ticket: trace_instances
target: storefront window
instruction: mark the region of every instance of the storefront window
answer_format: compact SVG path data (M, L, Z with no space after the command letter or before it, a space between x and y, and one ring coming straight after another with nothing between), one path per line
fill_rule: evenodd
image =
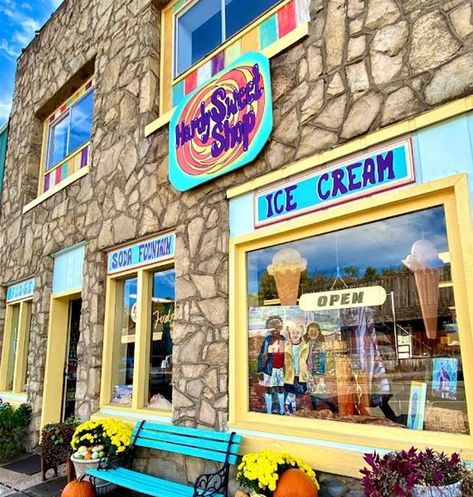
M112 403L119 404L125 406L131 406L133 389L134 353L135 349L136 329L137 316L136 314L137 292L137 277L118 281L118 287L116 304L115 327L113 352L112 399Z
M173 345L172 338L174 326L175 290L175 269L164 270L153 274L153 284L151 310L151 338L149 359L150 363L150 373L148 385L148 406L161 410L171 410L172 390L172 355Z
M20 313L20 304L12 306L12 313L11 332L9 346L8 362L7 375L7 390L13 390L13 386L15 363L16 356L18 344L19 321Z
M457 433L469 433L460 347L461 334L457 322L444 208L440 206L341 230L253 251L247 253L249 382L249 410L253 412L389 426L401 426L411 429Z

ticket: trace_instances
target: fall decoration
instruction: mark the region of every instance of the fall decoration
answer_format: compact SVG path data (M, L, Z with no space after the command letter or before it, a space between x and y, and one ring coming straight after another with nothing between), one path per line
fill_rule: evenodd
M318 487L315 481L306 473L298 469L293 468L285 471L278 480L276 489L273 495L275 497L317 497L318 493Z
M80 479L78 480L74 480L67 484L61 493L61 497L95 497L95 491L93 485L88 481Z

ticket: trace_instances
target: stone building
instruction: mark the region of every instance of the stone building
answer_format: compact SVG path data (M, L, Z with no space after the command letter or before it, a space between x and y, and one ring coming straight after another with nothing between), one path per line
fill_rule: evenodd
M450 451L462 445L466 459L473 457L473 442L469 427L472 415L472 282L471 234L473 66L472 5L469 0L268 0L248 9L238 0L219 2L173 0L65 0L19 58L11 117L0 218L1 327L3 335L0 383L1 397L14 403L27 402L33 407L33 445L41 426L74 413L85 420L93 415L155 420L242 432L245 451L281 447L305 457L317 471L356 478L366 450L429 445ZM179 159L169 145L188 111L193 97L238 65L241 56L255 51L269 59L270 81L265 78L266 114L255 123L270 134L247 165L221 175L206 167L211 148L186 148L194 167L210 175L180 192L168 178ZM281 321L281 338L267 341L275 317ZM228 146L246 157L238 132ZM351 490L331 480L328 485L338 496ZM240 105L239 112L257 112L260 102ZM376 287L362 303L359 288ZM260 83L255 77L245 96ZM280 365L269 367L268 354ZM318 330L309 332L310 322L318 324ZM384 304L382 320L375 309ZM203 134L196 123L192 133Z

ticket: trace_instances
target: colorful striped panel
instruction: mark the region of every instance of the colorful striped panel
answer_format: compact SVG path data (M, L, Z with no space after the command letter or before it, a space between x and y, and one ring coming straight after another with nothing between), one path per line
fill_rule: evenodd
M295 2L290 2L282 8L277 12L278 28L278 37L281 38L295 29L297 24L296 13L296 7Z
M89 157L89 146L87 146L81 151L80 156L80 168L84 167L88 165Z
M278 40L278 25L277 27L278 18L277 13L260 24L259 29L259 41L260 49L264 49L273 43Z
M203 84L239 57L249 51L258 51L263 49L287 35L303 22L307 22L310 18L309 6L310 0L293 0L280 9L273 15L237 39L224 50L217 53L200 67L190 73L182 80L172 86L172 106L177 105L184 97ZM180 0L173 7L173 12L175 12L190 0Z

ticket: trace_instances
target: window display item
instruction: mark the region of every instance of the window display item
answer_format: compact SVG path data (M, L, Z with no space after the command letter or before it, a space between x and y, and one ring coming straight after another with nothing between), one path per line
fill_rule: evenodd
M170 411L172 408L172 403L169 401L162 395L158 393L152 396L149 402L149 407L165 411Z
M443 263L439 257L438 252L432 243L427 240L422 239L414 242L411 248L411 252L403 262L414 273L416 285L420 302L421 310L427 336L430 339L435 339L437 335L437 324L440 274L439 270L443 267Z
M411 382L411 386L409 404L407 426L412 429L422 430L424 421L427 385L425 383L415 382Z
M425 430L441 432L451 432L461 434L467 434L468 430L466 416L462 411L440 407L434 407L431 402L427 402L425 410Z
M113 388L112 399L112 403L130 406L132 401L132 389L133 389L132 385L115 385Z
M444 399L456 400L457 382L458 362L458 358L435 358L433 361L432 388L432 395Z
M303 258L297 250L288 248L278 251L273 257L272 264L268 265L267 270L270 275L274 277L281 305L295 305L297 301L298 292L301 274L307 267L307 260Z

